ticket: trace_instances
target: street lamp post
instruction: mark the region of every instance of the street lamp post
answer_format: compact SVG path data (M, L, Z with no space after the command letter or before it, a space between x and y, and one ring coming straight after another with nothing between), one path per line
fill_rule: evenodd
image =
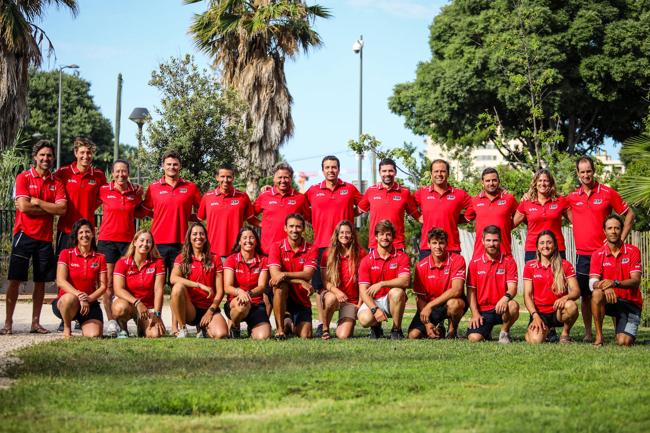
M150 116L147 108L141 107L135 107L128 118L138 125L138 151L141 152L142 148L142 129L145 122ZM141 175L141 168L140 157L138 157L137 162L137 181L140 186L142 184Z
M58 109L57 132L57 138L56 161L56 168L59 169L60 168L61 138L61 127L62 105L62 71L65 69L77 69L80 67L74 63L70 65L62 66L59 67L59 81L58 104Z
M360 63L359 64L359 117L358 134L360 138L363 133L363 54L364 42L362 34L359 39L355 41L352 47L354 53L359 54ZM358 153L358 165L359 189L363 194L362 175L362 165L363 153ZM374 152L371 152L371 172L372 184L376 183L376 176L374 167L375 165L375 156Z

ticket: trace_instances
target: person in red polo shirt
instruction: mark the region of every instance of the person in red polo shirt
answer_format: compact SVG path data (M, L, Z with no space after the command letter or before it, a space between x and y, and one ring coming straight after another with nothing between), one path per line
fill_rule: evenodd
M268 261L262 252L259 238L255 230L249 227L240 229L232 255L228 256L224 264L224 290L228 297L224 309L226 316L231 320L230 337L235 338L240 338L240 325L242 321L246 322L249 336L254 340L264 340L270 338L271 332L271 327L262 296L269 281Z
M559 340L561 344L571 342L570 331L578 316L578 308L575 301L581 296L573 266L559 255L558 242L553 231L544 229L537 237L537 259L528 261L525 265L523 274L524 284L524 298L526 307L530 314L530 322L525 337L528 343L539 344L545 341L550 328L564 327Z
M301 214L294 213L287 216L285 220L286 239L274 244L269 255L268 264L271 278L269 283L273 291L273 311L275 316L276 326L275 339L280 340L286 339L286 334L290 332L301 338L312 338L312 314L310 296L313 292L313 287L310 282L315 270L318 266L316 260L317 250L308 242L304 238L305 220ZM285 312L290 313L290 324L285 323Z
M484 169L481 176L482 190L478 195L472 198L472 208L466 213L469 219L475 218L475 233L482 233L485 227L493 225L499 228L502 236L500 244L501 251L507 255L512 254L511 245L511 234L513 227L513 218L518 207L518 203L514 196L506 192L501 188L499 174L497 170L491 167ZM481 237L476 236L476 238L472 257L481 257L484 252L484 243Z
M585 341L592 341L591 304L589 300L592 292L589 287L589 279L590 261L593 253L604 245L605 239L602 228L605 219L614 212L625 217L621 237L624 241L632 228L636 214L613 188L598 183L595 179L594 161L589 156L581 156L576 162L576 170L580 185L576 190L570 193L567 197L569 208L569 218L573 223L573 232L577 255L576 260L576 270L582 298L581 307L585 330Z
M602 324L605 314L614 317L616 324L616 344L624 346L630 346L634 343L641 318L643 300L640 288L642 271L641 256L639 249L632 245L623 242L624 221L616 215L609 215L603 224L607 243L592 254L590 272L590 286L593 291L591 300L596 332L594 346L602 346L603 342Z
M220 257L210 252L210 247L206 230L202 223L196 222L191 224L187 231L181 253L177 257L169 280L173 286L171 291L170 302L173 313L178 322L178 331L177 338L185 338L189 335L185 324L196 326L198 338L208 336L214 339L222 339L228 336L228 327L224 317L220 313L219 306L224 296L223 283L223 266Z
M539 233L545 230L549 230L553 232L558 242L559 253L562 258L566 258L566 249L564 237L562 233L562 217L567 215L568 206L566 200L557 192L554 178L548 169L540 169L535 174L532 180L528 191L520 203L514 217L514 227L525 221L527 225L527 232L525 244L525 262L535 259L538 250L536 243Z
M467 295L472 315L467 333L468 340L472 342L478 342L491 339L492 329L497 323L502 325L498 341L502 344L511 343L509 331L519 316L519 304L513 299L517 293L518 276L516 263L512 256L502 252L501 243L501 229L495 225L488 225L482 231L483 253L479 256L475 256L469 264L467 286Z
M82 218L95 223L95 212L99 205L99 190L106 182L106 177L102 170L92 165L94 155L96 151L96 145L89 138L77 137L74 141L74 154L76 161L57 170L54 175L64 186L67 198L67 209L65 214L59 218L57 225L57 235L56 250L57 254L68 246L71 229L74 222Z
M334 311L338 311L339 317L336 329L336 336L340 339L347 339L353 335L359 301L359 290L358 271L360 262L368 253L360 246L355 227L352 222L345 220L338 223L331 238L331 244L322 256L320 263L325 289L322 295L324 315L323 331L321 337L325 340L330 339L329 330Z
M138 336L145 336L149 338L157 338L165 335L166 331L161 318L163 303L165 272L164 263L155 245L153 236L149 230L142 229L135 233L125 255L117 261L113 275L116 300L112 304L112 313L120 327L118 338L128 338L127 322L132 319L136 323Z
M450 168L447 161L437 159L432 162L431 169L432 185L418 189L414 194L414 198L421 212L420 222L423 224L420 245L420 260L429 256L431 252L428 245L427 234L434 226L443 229L449 236L447 248L449 252L460 253L461 249L458 227L459 221L469 221L473 214L471 210L471 198L464 190L450 186L448 182Z
M198 209L201 201L201 194L197 186L192 182L185 180L180 176L181 166L181 156L175 151L168 151L163 154L162 163L164 174L160 180L153 183L147 189L143 206L153 217L151 229L155 242L164 261L168 273L172 269L174 261L180 251L181 247L184 242L188 224L193 218L192 209Z
M48 140L39 140L32 148L33 167L19 174L16 178L14 198L16 211L11 253L7 278L9 282L6 295L6 314L4 327L0 331L0 335L12 334L13 317L20 284L28 278L30 259L33 265L33 273L34 289L32 297L32 316L31 333L49 333L39 324L44 295L44 283L55 280L56 266L54 252L52 248L53 228L53 215L64 215L66 208L66 199L63 185L51 174L50 169L54 162L54 147Z
M216 179L218 186L212 191L207 192L202 198L197 215L198 219L206 222L212 252L224 259L230 255L244 222L253 215L253 206L247 194L234 188L235 170L231 164L223 164L217 171Z
M52 302L53 314L64 322L64 336L68 338L72 336L71 329L71 321L76 320L80 323L82 335L86 337L101 337L103 333L103 316L99 300L106 288L107 282L107 270L104 256L96 251L95 235L92 223L85 219L80 219L72 225L70 241L71 247L62 251L59 256L56 281L59 291L57 299Z
M330 240L336 226L339 222L344 220L353 221L356 213L356 208L359 204L362 196L356 187L350 183L344 181L339 178L340 168L340 161L336 156L328 155L322 159L321 165L324 179L321 183L311 186L305 194L311 213L311 221L314 233L314 245L318 250L318 264L324 252L330 244ZM316 301L318 314L318 325L316 331L316 337L321 337L323 330L323 317L322 300L319 293L324 289L319 267L314 274L313 285L317 295Z
M400 340L404 338L401 326L407 298L404 290L410 285L410 262L407 255L393 246L395 231L393 224L387 220L381 220L375 226L375 236L377 243L377 247L361 260L359 267L359 291L363 302L358 311L359 323L365 328L371 327L369 338L378 339L383 337L382 323L392 317L393 321L390 338L394 340Z
M466 267L464 258L458 254L447 251L448 235L442 228L433 227L427 234L428 244L431 254L416 265L415 271L414 292L417 297L417 310L409 327L408 339L418 339L424 337L439 339L445 336L443 323L445 319L449 319L448 338L456 338L459 322L466 310L466 303L464 299L464 288Z

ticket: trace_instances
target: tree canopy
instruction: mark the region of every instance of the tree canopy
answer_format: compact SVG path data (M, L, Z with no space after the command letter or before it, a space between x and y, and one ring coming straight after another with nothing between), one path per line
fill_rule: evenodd
M498 143L518 142L521 146L514 151L499 146L509 159L531 167L540 165L540 159L555 152L587 153L600 147L607 136L619 142L641 133L648 105L645 97L650 84L650 3L631 0L455 0L443 8L430 27L431 59L418 65L415 81L397 85L389 102L389 109L405 118L405 125L417 134L431 136L434 140L451 148L462 149L492 140Z

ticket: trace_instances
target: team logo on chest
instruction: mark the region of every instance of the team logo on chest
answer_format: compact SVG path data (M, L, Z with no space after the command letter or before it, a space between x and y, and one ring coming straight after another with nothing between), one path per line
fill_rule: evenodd
M558 209L558 205L556 204L551 204L549 207L549 209L553 210Z
M456 199L455 195L448 195L447 198L447 200L452 201Z
M497 203L498 206L501 206L506 204L506 200L499 200Z
M392 263L389 265L389 269L394 270L395 268L396 270L398 266L397 263Z
M179 191L179 193L187 193L187 188L180 188Z
M501 268L500 268L496 270L496 275L504 275L505 273L505 269Z
M50 185L49 188L50 191L55 191L55 185Z
M316 195L316 197L324 197L325 195L326 194L322 192L318 192Z
M628 258L623 258L621 261L622 264L628 264L630 261L630 259Z
M599 205L603 203L603 200L601 199L595 199L593 203L596 205Z
M296 205L297 201L296 203L296 200L289 200L288 199L287 204L292 205Z
M96 185L96 181L94 179L90 179L88 182L89 185Z
M240 202L241 201L234 199L236 200L231 200L231 203L229 203L233 206L235 206L239 204Z
M483 202L479 203L475 206L478 207L484 207L485 205L485 203L481 203Z
M346 189L344 189L340 191L340 195L346 195L348 194L348 190Z
M94 262L90 264L90 267L94 269L94 268L98 268L99 266L100 265L96 262Z
M146 274L151 274L155 272L155 268L149 268L146 270Z
M394 195L396 196L393 196L393 200L396 201L401 201L402 199L402 197L398 195Z

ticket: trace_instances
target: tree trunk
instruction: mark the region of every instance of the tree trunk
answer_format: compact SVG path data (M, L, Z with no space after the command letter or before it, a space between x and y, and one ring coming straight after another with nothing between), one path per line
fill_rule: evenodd
M28 114L27 105L28 71L28 62L22 57L18 57L12 54L2 54L0 57L0 152L14 145L17 134Z
M251 199L251 201L254 201L259 194L259 177L257 176L248 176L246 183L246 190L248 194Z

